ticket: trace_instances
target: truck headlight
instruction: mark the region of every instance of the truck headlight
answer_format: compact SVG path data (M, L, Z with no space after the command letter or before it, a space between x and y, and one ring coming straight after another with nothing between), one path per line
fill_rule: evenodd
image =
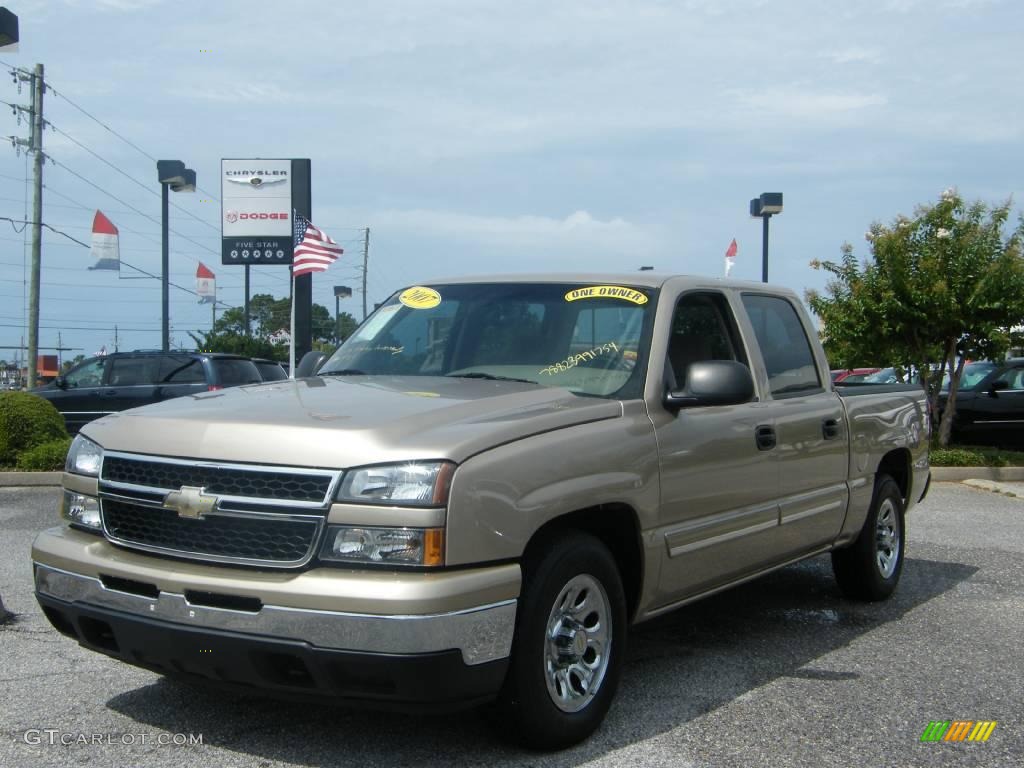
M62 516L71 524L93 530L101 529L101 523L98 499L94 497L72 491L64 490L61 512Z
M396 506L410 506L433 507L443 506L447 503L450 484L455 465L446 461L415 461L358 468L346 472L336 496L336 501L386 504Z
M444 528L394 528L355 526L339 526L331 525L328 529L320 555L321 560L370 564L420 566L439 566L444 564Z
M74 439L68 452L65 468L67 472L83 475L98 477L103 457L103 449L95 443L78 434Z

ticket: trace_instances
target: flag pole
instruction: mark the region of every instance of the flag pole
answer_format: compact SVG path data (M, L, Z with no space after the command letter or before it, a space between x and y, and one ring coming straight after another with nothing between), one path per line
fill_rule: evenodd
M295 380L295 313L295 280L294 269L290 267L291 277L291 297L289 334L290 338L289 361L290 378Z

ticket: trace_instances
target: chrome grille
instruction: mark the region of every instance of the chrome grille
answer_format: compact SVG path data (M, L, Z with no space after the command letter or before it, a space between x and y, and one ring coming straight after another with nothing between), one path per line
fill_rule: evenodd
M297 567L309 562L315 554L333 494L341 473L322 470L198 462L108 452L104 457L99 482L101 519L106 536L115 544L184 558L267 567ZM215 508L198 518L182 517L176 509L163 508L168 494L186 487L201 488L204 495L217 497Z

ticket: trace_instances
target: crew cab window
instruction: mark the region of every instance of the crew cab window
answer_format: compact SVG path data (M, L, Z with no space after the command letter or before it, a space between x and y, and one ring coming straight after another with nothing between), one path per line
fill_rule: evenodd
M820 390L822 386L809 339L792 304L783 298L754 294L744 294L742 300L750 319L761 350L769 381L770 390L773 396L791 396Z
M747 363L732 314L724 297L716 293L691 293L683 296L678 303L673 317L672 334L669 341L668 356L671 371L675 378L675 388L685 387L689 367L692 363L716 360L728 360Z
M155 357L123 357L112 359L108 383L111 386L128 386L155 384L158 361Z
M108 359L100 357L84 363L64 376L66 388L71 389L94 387L100 386L102 382L104 369L108 361Z

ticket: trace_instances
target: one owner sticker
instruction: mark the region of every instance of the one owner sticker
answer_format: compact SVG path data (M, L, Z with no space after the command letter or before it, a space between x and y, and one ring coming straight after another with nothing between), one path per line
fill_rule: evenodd
M435 290L429 287L415 286L404 291L399 297L399 301L405 306L416 309L423 309L437 307L441 302L441 295Z
M647 303L648 297L643 293L634 289L620 286L609 286L591 286L572 290L565 294L565 300L570 302L582 299L605 298L614 298L640 305Z

